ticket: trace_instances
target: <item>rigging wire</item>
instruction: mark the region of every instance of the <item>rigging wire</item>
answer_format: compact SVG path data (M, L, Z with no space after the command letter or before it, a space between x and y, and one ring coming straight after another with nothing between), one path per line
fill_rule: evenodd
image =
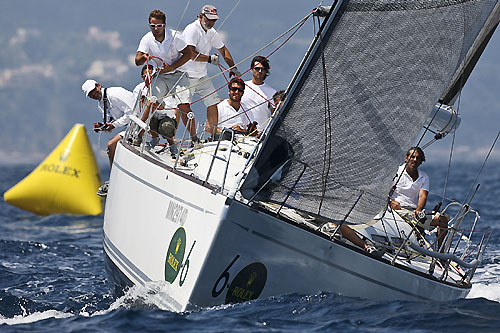
M474 184L476 184L477 180L482 172L484 167L492 152L500 136L500 131L499 131L496 136L480 168L465 197L464 202L466 202L466 200L470 200L468 198L472 191L474 187Z
M249 59L276 42L295 29L287 38L266 57L266 59L270 57L286 44L300 29L305 23L312 14L312 12L295 24L290 28L279 36L274 39L263 47L247 57L234 65L237 66ZM195 84L183 89L176 92L176 93L184 91L200 85L221 75L227 80L224 75L229 72L229 68L225 69L222 65L218 65L225 70L221 70L221 72ZM199 102L208 96L220 90L227 85L223 85L217 89L213 92L207 95L202 97L194 102L189 105ZM175 93L170 92L162 98L162 100L174 95ZM242 75L251 70L249 69L242 73ZM184 111L178 110L181 114Z
M312 12L306 16L283 33L261 48L239 62L234 64L237 66L252 58L263 50L267 48L274 43L282 38L296 28L297 28L287 40L278 47L271 55L275 52L295 34L303 25L312 14ZM192 88L202 84L206 82L222 75L230 71L227 68L223 73L219 73L212 76L191 86L178 91L176 93L185 91ZM174 95L174 93L170 93L162 98L166 98ZM250 70L248 70L241 74L243 75Z
M451 163L454 149L455 139L455 130L452 135L452 140L451 144L449 157L448 161L448 165L446 173L445 182L443 189L443 193L442 195L441 202L444 203L446 197L447 185L448 184L451 167Z
M437 115L440 108L443 104L439 102L439 106L433 116L427 127L426 126L424 132L415 146L419 147L420 144L425 136L436 116ZM390 204L390 199L393 193L396 186L402 177L403 173L405 172L401 172L395 182L388 196L388 201ZM413 155L415 151L413 151L409 158L410 160ZM405 168L409 163L409 159L405 164ZM387 205L384 211L384 215L387 209L389 205Z
M218 29L220 29L225 23L232 14L239 4L241 0L238 0L238 1L223 21L219 26ZM176 87L178 83L186 74L186 72L183 72L181 76L175 83L164 98L168 97L169 95L173 95L175 94L171 91ZM200 84L200 82L196 85L190 86L182 90L176 92L181 92L189 89L193 87L195 87ZM202 53L198 53L196 57L192 60L195 61L201 54ZM181 21L179 19L179 23L176 29L176 34ZM187 7L186 7L184 11L183 16L180 18L182 19L186 11ZM209 80L204 80L203 83L207 81ZM189 3L191 1L190 0L187 2ZM210 38L213 38L214 34L213 36Z

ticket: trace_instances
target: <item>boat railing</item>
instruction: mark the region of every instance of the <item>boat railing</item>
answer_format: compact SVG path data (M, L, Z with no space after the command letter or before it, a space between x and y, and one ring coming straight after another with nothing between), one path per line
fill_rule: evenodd
M224 188L231 156L231 152L233 148L234 142L235 132L231 129L224 128L220 134L217 143L215 150L212 155L212 157L208 171L205 179L205 183L207 183L211 174L215 160L218 159L225 162L224 173L223 172L222 184L220 192L223 192ZM230 136L230 144L229 153L225 156L218 156L221 141L222 141L227 132Z
M425 257L432 259L429 269L429 274L433 274L437 262L444 269L440 279L445 279L448 275L450 269L453 269L462 276L460 283L469 283L481 262L489 240L492 230L488 228L479 230L477 227L480 217L477 211L473 210L470 206L457 202L450 202L443 210L441 214L444 214L454 208L458 210L448 222L448 232L441 249L433 249L432 244L425 242L422 244L417 244L411 241L409 235L406 236L402 245L396 250L392 261L393 265L398 257L403 257L402 250L406 247ZM468 224L467 228L461 227L466 217L471 217L467 219ZM412 227L412 233L418 233L415 223ZM456 264L468 272L461 272L456 268ZM404 260L409 259L405 257Z

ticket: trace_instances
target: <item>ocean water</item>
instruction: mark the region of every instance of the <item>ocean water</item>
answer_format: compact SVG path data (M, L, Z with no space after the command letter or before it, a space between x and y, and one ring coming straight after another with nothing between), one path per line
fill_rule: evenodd
M63 215L39 217L0 201L0 332L100 331L105 332L142 331L201 332L311 332L315 331L410 332L496 332L500 331L500 170L498 162L490 162L479 178L480 188L471 205L480 212L483 224L493 229L487 253L473 280L474 286L469 296L465 299L449 302L376 301L345 297L331 292L322 292L314 295L288 294L239 304L200 309L192 312L175 313L158 309L146 290L135 286L119 299L114 299L110 293L105 270L102 243L102 216L93 217L87 216L78 217ZM448 183L446 196L461 200L466 196L481 164L457 164L452 170ZM3 193L29 173L35 165L0 166L0 189ZM440 184L444 184L446 165L426 164L422 167L431 177L431 192L441 196Z

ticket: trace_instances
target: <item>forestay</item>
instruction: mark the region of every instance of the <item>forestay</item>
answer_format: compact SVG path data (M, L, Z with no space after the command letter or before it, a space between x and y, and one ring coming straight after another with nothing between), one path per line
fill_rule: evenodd
M411 146L434 106L446 89L472 47L487 21L493 30L497 24L491 25L492 12L497 4L496 0L455 0L421 1L356 0L345 1L334 8L323 24L321 41L316 39L291 85L289 95L260 152L242 187L242 194L249 199L259 190L256 200L272 201L335 221L342 221L347 216L347 223L366 223L384 208L398 165L402 163L405 151Z

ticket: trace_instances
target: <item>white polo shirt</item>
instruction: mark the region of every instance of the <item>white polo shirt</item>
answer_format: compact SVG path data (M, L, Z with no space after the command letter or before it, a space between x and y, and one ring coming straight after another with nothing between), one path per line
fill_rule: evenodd
M160 119L166 116L170 117L175 118L175 111L177 104L173 96L170 96L163 99L162 108L156 110L157 117ZM145 82L142 82L135 86L133 93L134 97L134 103L136 103L136 110L141 106L138 100L139 96L148 96L149 88L145 84ZM144 108L147 101L146 99L143 103L142 108Z
M107 113L109 118L110 115L114 119L112 123L116 128L124 126L128 124L129 118L132 113L135 101L134 98L133 93L121 87L110 87L106 89L106 93L108 101L108 108ZM103 97L98 103L98 107L104 115L104 108ZM104 87L102 91L104 98Z
M168 65L172 64L183 55L179 52L188 46L183 40L181 32L177 32L171 29L165 28L165 38L161 43L156 40L151 32L149 32L143 36L139 44L137 51L150 54L150 55L161 58L163 62L167 63ZM157 67L161 66L160 61L156 59L151 62ZM168 72L169 74L176 71Z
M146 105L141 105L141 101L139 99L139 95L142 99L143 96L147 96L148 92L148 86L147 88L144 81L136 85L133 91L134 104L135 108L134 110L140 111L141 106L142 106ZM144 101L145 104L148 101Z
M259 124L257 127L259 131L263 130L269 121L267 120L271 117L271 113L268 107L268 101L273 101L272 97L276 92L276 90L265 83L258 85L254 84L251 80L245 82L246 86L244 95L242 97L242 103L247 106L248 114L249 117L252 122L255 121Z
M219 49L225 46L218 32L213 27L206 32L202 27L198 18L192 23L186 26L183 33L183 38L186 44L194 46L197 52L205 55L209 55L212 48ZM202 62L190 60L180 68L182 71L187 72L188 76L192 78L199 78L207 76L207 62Z
M242 104L238 110L236 110L229 104L229 100L227 99L217 104L218 112L218 127L223 128L232 128L232 126L237 125L243 128L247 127L249 123L247 118L242 110L246 110L246 106Z
M396 188L391 198L392 199L400 203L401 206L405 206L409 207L416 208L418 204L418 196L420 190L424 190L429 191L429 177L424 171L418 170L419 178L414 182L410 175L405 171L405 165L401 165L398 170L397 176L395 182L398 180L399 176L403 173L401 177L397 183Z

